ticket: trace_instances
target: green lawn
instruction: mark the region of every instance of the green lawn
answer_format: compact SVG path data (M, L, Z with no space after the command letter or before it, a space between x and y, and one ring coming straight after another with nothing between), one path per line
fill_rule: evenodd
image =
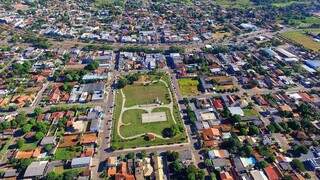
M283 37L297 44L301 45L307 49L312 50L318 52L320 51L320 42L317 42L312 39L313 38L309 36L302 30L296 30L294 31L288 31L281 34L282 36ZM313 31L315 31L314 28ZM307 31L309 30L304 30Z
M69 160L80 155L80 151L76 151L75 149L69 148L58 148L56 151L54 156L55 160Z
M31 143L24 143L23 145L19 150L25 151L26 150L33 150L37 148L38 141Z
M154 103L157 98L162 102L165 104L170 104L169 93L164 83L160 82L157 82L152 84L144 86L142 85L127 85L124 89L123 87L123 92L126 96L126 100L125 107L131 107L129 106L148 104Z
M150 132L155 133L159 135L162 135L162 130L170 127L175 124L170 114L170 110L167 108L158 108L153 110L155 111L153 112L165 112L167 117L167 121L162 122L142 123L142 119L141 118L143 113L147 113L143 110L137 110L139 109L134 110L130 110L126 111L123 115L123 119L122 121L126 124L131 124L129 125L125 125L120 128L121 134L126 137L134 136L135 135Z
M243 109L244 115L248 117L257 116L259 115L259 113L253 109Z
M183 96L191 96L198 95L199 93L198 87L199 83L200 82L196 79L186 78L180 78L182 79L178 79L178 81L180 92L182 95Z

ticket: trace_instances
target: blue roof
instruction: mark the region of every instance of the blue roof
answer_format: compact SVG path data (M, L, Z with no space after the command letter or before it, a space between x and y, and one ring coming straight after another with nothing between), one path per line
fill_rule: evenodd
M312 68L315 68L316 69L320 67L320 60L307 60L305 63L306 65Z

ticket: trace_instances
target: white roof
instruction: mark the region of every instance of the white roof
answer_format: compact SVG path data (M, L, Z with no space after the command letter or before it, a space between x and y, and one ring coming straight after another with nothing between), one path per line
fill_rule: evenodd
M261 171L257 170L253 170L251 171L250 172L250 173L253 179L256 180L268 180L267 176Z
M293 94L289 94L289 98L290 97L294 99L301 99L302 97L297 93L291 93Z
M242 109L240 108L242 107L228 107L228 109L232 115L237 115L244 116L244 113Z

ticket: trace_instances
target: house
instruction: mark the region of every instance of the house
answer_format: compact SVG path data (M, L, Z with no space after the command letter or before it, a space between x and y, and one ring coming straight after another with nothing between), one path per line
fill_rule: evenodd
M220 179L223 180L234 180L234 179L228 171L223 171L221 172L220 173Z
M71 167L74 168L89 167L90 167L92 162L92 158L90 157L79 157L81 158L76 158L72 159L71 163Z
M278 180L282 178L282 174L280 170L275 166L271 165L267 166L265 169L264 167L264 171L267 176L269 180Z
M268 180L267 176L261 171L257 170L253 170L249 172L251 173L250 174L253 179L254 180Z
M223 110L223 104L221 100L219 99L215 99L211 101L213 102L212 103L214 107L214 108L220 111Z
M312 159L307 159L306 164L308 164L311 168L312 170L316 170L320 169L320 158L314 158Z
M288 151L286 150L290 149L290 147L289 143L287 139L283 134L279 133L272 133L272 137L278 146L281 148L280 151Z
M219 158L211 160L213 165L216 170L227 169L231 167L231 163L229 159L222 158Z
M40 143L41 146L50 145L48 144L52 145L56 145L56 137L54 136L47 136L43 138Z
M230 156L228 151L226 150L210 150L209 152L208 150L208 155L210 159L221 158L229 158L229 156Z
M6 180L13 180L17 179L18 173L16 169L8 169L4 171L3 179Z
M228 107L229 112L230 110L231 115L238 115L243 117L244 115L244 113L242 109L240 108L242 107Z
M48 166L48 161L34 161L36 162L32 162L27 168L25 172L23 177L26 178L38 179L42 178L46 175Z
M110 177L114 176L115 174L116 176L117 170L117 165L118 165L117 161L117 157L115 157L111 156L113 157L108 157L107 160L106 164L107 168L107 175Z
M127 172L128 167L126 162L121 162L118 170L118 173L116 173L115 178L115 180L135 180L135 177Z
M219 129L215 128L209 128L207 129L203 129L202 132L202 138L204 142L204 146L207 147L214 147L218 145L218 141L216 140L219 140L221 135Z

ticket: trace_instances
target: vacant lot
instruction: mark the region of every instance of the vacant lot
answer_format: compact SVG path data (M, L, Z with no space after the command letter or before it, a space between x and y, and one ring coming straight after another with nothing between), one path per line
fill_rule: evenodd
M128 107L136 105L150 104L154 103L157 98L162 102L166 104L170 103L169 97L169 93L167 89L163 83L159 82L148 85L129 85L124 88L123 91L126 97L126 100L125 107Z
M199 93L198 89L199 81L195 79L187 78L183 78L178 80L179 88L182 95L183 96L187 96L198 95Z
M320 51L320 42L317 42L312 39L312 37L307 35L304 31L300 30L295 30L297 31L289 31L282 33L282 37L283 37L297 44L301 45L306 48L310 50L312 50L318 52Z
M76 149L70 148L58 148L56 151L54 156L55 160L69 160L80 155L80 152L76 151Z

